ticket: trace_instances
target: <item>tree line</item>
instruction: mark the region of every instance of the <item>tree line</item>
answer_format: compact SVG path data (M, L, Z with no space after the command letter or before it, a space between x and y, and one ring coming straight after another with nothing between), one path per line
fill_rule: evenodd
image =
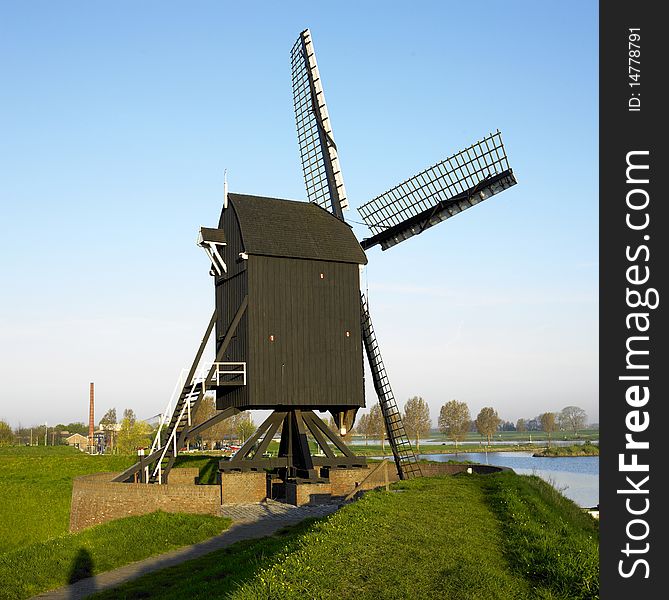
M573 432L574 436L582 429L586 428L587 414L583 409L575 406L567 406L559 412L546 412L533 419L519 419L515 425L508 421L503 421L493 407L483 407L473 420L467 403L452 400L441 406L437 424L438 430L454 442L456 446L465 439L468 433L477 431L489 446L496 431L542 431L546 433L550 442L552 434L557 430ZM428 404L421 396L414 396L405 403L402 413L402 420L408 435L414 440L418 451L421 439L426 437L433 428ZM366 439L370 437L381 439L382 449L385 445L385 425L380 406L374 403L369 412L359 416L354 432L364 435Z
M134 454L138 449L150 447L158 427L138 418L132 408L125 408L119 420L116 408L110 408L105 412L96 429L102 432L99 450L107 453L120 454ZM65 438L76 433L88 438L88 426L82 422L60 424L50 427L44 424L31 427L18 426L14 431L6 421L0 419L0 445L59 445L66 444ZM239 441L243 443L257 428L249 412L243 412L216 424L194 439L189 441L190 444L203 449L214 449L226 441ZM201 424L216 414L215 399L207 394L191 417L191 422L195 425ZM166 437L166 428L162 428Z

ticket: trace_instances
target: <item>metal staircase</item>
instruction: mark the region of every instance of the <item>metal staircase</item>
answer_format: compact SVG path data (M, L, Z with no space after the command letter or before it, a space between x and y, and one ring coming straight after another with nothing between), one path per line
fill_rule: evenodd
M402 422L401 415L394 397L381 355L372 324L365 295L361 293L361 320L363 341L371 369L373 382L379 401L390 443L400 479L409 479L422 476L421 470Z
M245 298L233 320L217 353L217 362L201 365L201 358L216 323L216 312L213 314L191 367L184 378L182 371L171 398L162 416L151 448L147 456L141 456L139 461L112 480L118 482L137 481L147 483L167 484L167 478L179 452L190 438L214 424L239 412L235 407L217 411L216 415L195 427L192 422L192 417L206 393L222 386L244 386L247 382L245 362L222 362L221 359L238 324L247 307L249 299Z
M203 397L205 387L202 380L184 385L171 416L169 424L167 428L168 436L164 444L161 444L161 430L157 433L153 445L161 448L161 454L148 480L149 483L163 483L163 473L168 474L175 461L178 451L184 444L184 436L191 424L191 415L196 409Z

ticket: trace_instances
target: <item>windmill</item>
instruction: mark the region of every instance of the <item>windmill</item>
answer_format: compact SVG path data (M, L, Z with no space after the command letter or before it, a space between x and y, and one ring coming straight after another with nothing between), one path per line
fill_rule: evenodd
M357 209L372 235L359 242L344 217L348 199L310 32L303 30L291 51L292 82L298 142L308 201L302 202L229 193L225 189L224 205L217 228L201 228L198 243L208 254L215 285L216 307L190 369L177 385L172 400L164 412L152 447L147 456L115 479L165 483L180 448L206 428L246 410L264 409L273 411L230 460L220 461L220 472L271 471L285 481L324 481L332 469L364 467L365 457L356 456L341 439L353 426L357 412L364 404L363 346L366 354L399 476L405 479L420 475L420 469L404 428L381 355L365 296L360 289L359 267L367 263L365 251L379 244L384 251L516 184L499 130L365 203ZM195 425L191 417L207 393L215 393L217 413L206 422ZM216 357L213 363L201 364L209 339L215 339ZM339 433L332 431L314 411L330 411ZM281 435L277 457L267 456L268 445L280 429ZM319 451L309 447L309 433Z

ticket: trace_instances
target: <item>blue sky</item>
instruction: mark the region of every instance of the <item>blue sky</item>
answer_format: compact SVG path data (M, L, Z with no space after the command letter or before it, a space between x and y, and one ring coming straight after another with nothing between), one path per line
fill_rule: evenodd
M597 3L593 1L529 2L246 2L5 2L0 4L0 327L0 416L15 425L87 419L88 381L96 382L98 418L107 407L131 407L144 418L158 413L166 403L180 369L192 359L213 307L213 290L204 253L194 244L199 225L215 226L221 206L223 169L227 169L230 191L304 200L305 196L294 129L289 52L301 29L311 28L349 197L354 207L499 128L519 184L512 189L388 251L371 250L363 284L369 287L371 309L395 393L401 405L410 396L421 395L430 403L435 424L439 406L453 398L467 402L474 417L483 406L494 406L502 418L513 420L576 404L598 421L598 292Z

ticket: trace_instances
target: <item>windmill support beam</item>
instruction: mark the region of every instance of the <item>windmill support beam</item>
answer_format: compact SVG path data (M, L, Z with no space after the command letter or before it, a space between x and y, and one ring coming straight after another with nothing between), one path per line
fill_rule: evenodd
M292 409L274 412L263 422L232 459L219 461L220 472L230 472L272 470L284 480L304 480L317 481L327 477L327 472L320 469L364 467L367 459L355 455L339 437L337 433L331 430L316 414L309 410ZM280 425L282 429L277 457L269 457L263 456ZM312 455L309 446L308 434L313 436L316 443L323 452L323 456ZM334 449L338 450L343 455L337 455Z
M209 419L198 425L191 428L185 433L184 438L185 440L189 440L210 428L223 420L242 412L238 409L232 407L223 410Z

